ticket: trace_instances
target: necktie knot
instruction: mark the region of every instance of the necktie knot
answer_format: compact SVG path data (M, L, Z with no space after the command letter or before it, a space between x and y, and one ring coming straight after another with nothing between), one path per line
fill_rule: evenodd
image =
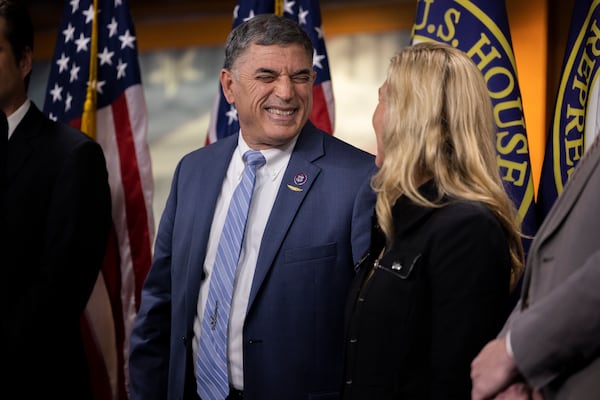
M250 150L249 150L245 152L243 156L243 160L247 163L248 166L252 166L255 169L260 167L266 163L266 159L265 158L260 151Z

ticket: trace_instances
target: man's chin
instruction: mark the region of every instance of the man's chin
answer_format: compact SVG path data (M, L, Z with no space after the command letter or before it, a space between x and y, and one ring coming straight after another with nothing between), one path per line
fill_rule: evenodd
M298 127L272 127L266 134L264 139L264 143L267 147L278 148L284 147L288 144L299 134L300 130Z

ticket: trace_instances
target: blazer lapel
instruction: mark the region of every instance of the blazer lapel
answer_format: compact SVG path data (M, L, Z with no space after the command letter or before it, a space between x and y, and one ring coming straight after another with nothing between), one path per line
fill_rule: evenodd
M264 280L273 265L274 259L279 252L288 231L302 203L312 187L321 169L311 163L324 154L322 138L316 132L313 125L308 122L299 137L287 167L272 210L264 232L249 299L248 308L249 311Z
M43 115L32 102L29 109L13 133L7 144L6 182L9 186L11 181L16 178L17 174L26 163L34 149L34 139L42 133L41 130Z
M197 295L204 277L203 265L206 254L209 236L217 200L221 190L223 181L233 152L237 145L237 135L232 135L226 138L221 139L216 143L211 145L212 149L206 156L201 158L202 162L195 165L194 170L203 171L194 175L194 193L193 198L198 200L194 207L193 215L189 215L187 219L190 223L189 232L194 244L190 246L190 251L187 264L187 280L188 288L186 292L186 306L188 310L194 310L186 314L191 317L188 322L192 325L197 305Z
M561 225L564 220L575 205L588 181L600 160L600 151L594 148L594 151L586 156L585 162L579 165L575 173L569 179L563 191L556 200L554 205L544 220L537 233L535 239L529 252L527 265L523 282L521 308L526 308L528 305L528 292L532 273L530 265L534 265L534 260L539 256L539 250L545 242Z
M594 148L594 151L586 156L576 170L567 183L565 189L557 199L555 204L540 227L538 235L540 236L537 242L541 245L545 239L551 235L557 229L576 203L588 181L592 173L597 167L597 165L600 160L600 150Z

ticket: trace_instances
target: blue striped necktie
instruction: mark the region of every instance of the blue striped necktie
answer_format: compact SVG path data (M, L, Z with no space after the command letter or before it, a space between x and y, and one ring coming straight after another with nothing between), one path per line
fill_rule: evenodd
M246 163L241 180L233 194L226 217L217 250L201 327L196 364L197 385L198 393L202 400L222 400L226 398L229 392L229 385L227 361L227 339L228 323L233 290L234 279L244 234L247 217L255 182L256 169L265 164L265 157L258 151L251 150L244 153L243 158Z

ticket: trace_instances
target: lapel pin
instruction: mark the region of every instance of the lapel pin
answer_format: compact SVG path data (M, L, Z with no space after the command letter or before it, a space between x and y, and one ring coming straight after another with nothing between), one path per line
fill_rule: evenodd
M307 180L307 175L304 173L299 173L294 176L294 183L299 186L301 186L305 184Z
M308 178L306 174L302 172L303 173L297 173L294 177L293 179L295 186L288 184L287 187L291 190L297 192L301 192L304 190L297 186L301 186L306 183Z

